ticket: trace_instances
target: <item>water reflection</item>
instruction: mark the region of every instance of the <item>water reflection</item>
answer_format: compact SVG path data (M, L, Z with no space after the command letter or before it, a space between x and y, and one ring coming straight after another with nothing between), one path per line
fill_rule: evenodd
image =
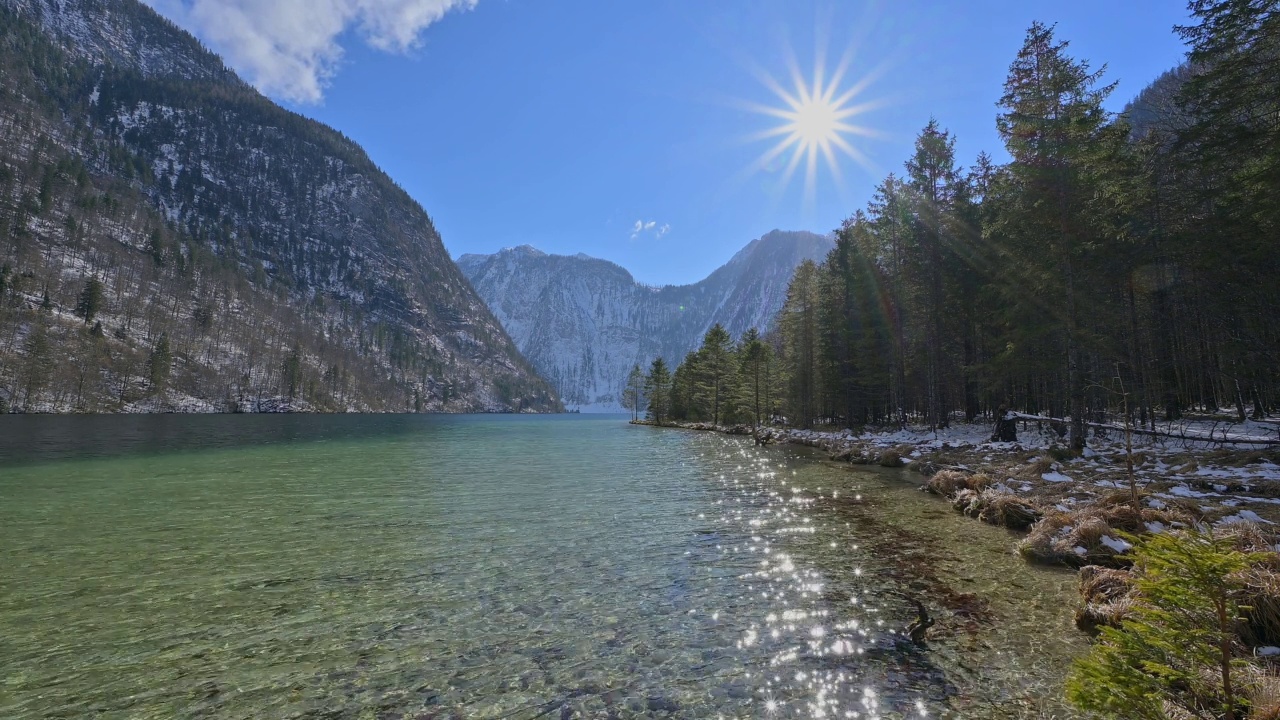
M994 531L943 511L934 519L912 514L932 506L906 485L823 465L789 450L756 448L733 437L640 428L601 418L375 418L291 419L275 430L178 418L151 443L143 426L96 427L79 447L65 428L35 443L56 450L0 472L0 666L0 717L123 717L546 718L640 717L723 718L1039 717L1072 648L1034 634L1039 625L1055 638L1070 588L1021 565ZM925 600L939 616L938 639L925 651L900 640L914 610L902 593ZM947 565L970 562L955 547L988 554L976 571ZM202 434L216 452L172 441ZM106 458L84 459L113 445L135 449ZM1024 623L1009 622L1008 605L1030 610ZM254 432L280 441L254 444Z
M724 496L716 501L721 510L717 523L725 528L725 535L746 535L741 543L717 547L726 558L750 558L755 569L739 576L740 594L739 621L744 627L735 645L751 666L750 674L759 706L769 717L843 718L924 717L950 694L946 676L900 634L899 627L906 624L894 611L881 607L877 594L865 585L856 534L832 515L815 510L820 501L839 501L843 479L827 471L829 486L808 486L809 477L799 477L805 462L723 437L701 437L702 451L724 469L716 475ZM843 577L830 580L821 566L823 559L836 555L856 565ZM861 501L860 493L845 489L846 500Z

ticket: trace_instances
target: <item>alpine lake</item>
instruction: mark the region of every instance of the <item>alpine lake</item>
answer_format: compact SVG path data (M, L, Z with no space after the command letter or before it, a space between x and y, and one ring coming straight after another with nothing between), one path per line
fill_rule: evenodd
M921 478L906 471L837 465L804 448L755 447L750 438L630 425L624 416L534 416L0 416L0 718L714 718L1073 718L1061 697L1065 671L1087 643L1073 626L1075 574L1027 565L1013 553L1011 533L964 518L918 488ZM916 616L917 601L937 620L924 646L912 645L901 632Z

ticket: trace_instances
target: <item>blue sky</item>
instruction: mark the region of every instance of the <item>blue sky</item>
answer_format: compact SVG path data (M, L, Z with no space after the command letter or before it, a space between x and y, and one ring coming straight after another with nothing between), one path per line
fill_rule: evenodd
M1188 20L1182 0L899 2L752 2L740 0L617 2L550 0L328 0L322 2L243 0L150 0L160 10L191 30L272 97L351 136L429 211L452 255L528 243L554 253L584 253L616 261L646 283L696 282L745 244L772 228L830 231L868 199L874 186L890 171L899 172L917 131L933 116L956 134L958 160L967 165L981 149L1004 158L994 122L1002 81L1032 19L1054 23L1074 56L1109 66L1106 78L1120 83L1110 105L1116 111L1148 82L1180 61L1185 49L1171 28ZM789 90L791 57L809 81L817 47L825 38L828 72L853 49L842 89L871 78L850 105L870 101L872 108L848 120L874 131L878 137L846 136L871 168L839 154L842 184L820 162L811 200L806 200L803 165L785 184L786 155L763 168L755 161L776 142L752 137L782 122L752 107L783 105L760 77L768 73Z

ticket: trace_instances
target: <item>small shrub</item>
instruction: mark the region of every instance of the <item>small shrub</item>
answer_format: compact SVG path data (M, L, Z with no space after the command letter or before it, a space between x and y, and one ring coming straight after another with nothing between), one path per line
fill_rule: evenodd
M1067 682L1067 698L1081 709L1103 717L1142 720L1162 720L1169 717L1243 718L1244 702L1240 692L1245 661L1234 654L1235 628L1243 610L1237 600L1242 585L1237 576L1251 565L1251 556L1236 549L1230 539L1195 533L1156 533L1143 538L1129 536L1140 572L1135 583L1138 598L1118 627L1102 627L1099 640L1088 655L1076 661Z

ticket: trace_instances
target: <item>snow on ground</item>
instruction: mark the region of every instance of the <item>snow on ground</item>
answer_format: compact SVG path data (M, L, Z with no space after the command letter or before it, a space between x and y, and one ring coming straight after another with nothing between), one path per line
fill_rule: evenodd
M1062 510L1127 491L1132 481L1151 508L1163 509L1176 505L1207 522L1280 522L1280 444L1275 444L1280 425L1273 421L1235 422L1209 419L1157 424L1157 429L1179 437L1132 436L1132 458L1127 454L1124 430L1090 431L1087 450L1077 456L1067 452L1065 441L1046 420L1033 420L1023 416L1018 423L1018 443L991 442L992 428L988 423L958 423L940 430L918 427L864 432L772 429L774 440L825 448L835 456L851 449L853 462L869 460L891 448L923 470L929 467L954 467L985 474L1000 481L1000 487L1027 497L1044 507ZM1226 443L1220 440L1272 440L1271 444L1240 442ZM1128 470L1130 458L1133 464L1132 477Z

